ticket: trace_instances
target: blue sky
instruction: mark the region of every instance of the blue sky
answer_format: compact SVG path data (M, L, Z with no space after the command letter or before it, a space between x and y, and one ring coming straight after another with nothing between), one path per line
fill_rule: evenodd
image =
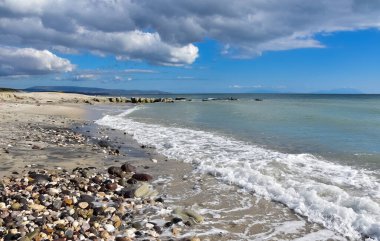
M282 9L283 2L278 1L276 5L263 7L256 1L242 1L241 10L237 7L236 12L247 9L246 13L253 25L246 25L239 15L228 9L218 9L214 10L186 5L180 5L170 11L154 5L155 11L168 16L174 20L178 19L179 24L172 26L166 22L160 23L160 19L151 20L145 15L124 19L136 12L121 12L118 20L130 21L132 26L116 25L114 15L110 14L110 25L103 25L92 15L83 15L77 8L78 14L62 21L73 21L72 28L64 29L49 18L47 1L34 0L36 4L41 4L41 12L35 14L29 6L6 1L0 5L0 10L7 12L0 20L0 29L3 33L0 42L0 86L22 88L40 85L69 85L119 89L158 90L181 93L210 92L260 92L264 91L308 93L322 90L345 89L355 89L365 93L380 93L380 31L379 6L362 5L356 2L342 0L338 1L341 6L340 13L347 11L346 16L337 18L334 6L327 2L318 5L308 1L300 1L301 8L290 8L297 0L289 1L280 16L277 9ZM30 27L37 29L33 32L19 28L17 18L23 21L30 21ZM65 11L74 10L62 5L56 15L66 18ZM101 5L101 10L121 6L109 6ZM183 14L188 17L179 17L175 14ZM125 9L130 9L132 5L127 5ZM304 13L311 10L310 16ZM133 5L137 12L139 6ZM291 16L297 13L297 19ZM6 17L13 14L18 17ZM278 18L282 21L279 27ZM210 4L218 3L210 0ZM95 6L94 12L99 11Z

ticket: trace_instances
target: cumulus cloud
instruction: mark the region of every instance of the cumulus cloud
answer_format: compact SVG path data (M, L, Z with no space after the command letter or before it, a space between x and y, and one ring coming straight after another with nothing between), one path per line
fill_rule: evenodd
M98 0L60 1L38 0L0 0L0 44L12 46L53 49L66 52L85 51L101 54L113 54L121 60L143 60L154 64L178 66L192 64L198 56L198 49L194 44L205 39L213 39L224 45L223 54L231 56L248 58L257 56L266 51L276 51L301 48L320 48L325 46L315 38L316 34L380 27L380 3L376 0L274 0L270 1L256 0L243 0L231 2L230 0L138 0Z
M0 47L0 76L19 75L33 75L72 71L74 69L74 65L71 64L69 60L61 58L55 55L47 50L38 50L30 48L20 48Z

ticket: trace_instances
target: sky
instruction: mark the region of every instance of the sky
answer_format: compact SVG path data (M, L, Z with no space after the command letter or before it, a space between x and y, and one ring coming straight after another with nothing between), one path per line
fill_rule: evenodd
M74 0L0 0L0 87L25 88L33 86L79 86L118 89L158 90L179 93L224 93L275 92L308 93L323 91L358 91L364 93L380 93L380 0L241 0L237 1L223 0Z

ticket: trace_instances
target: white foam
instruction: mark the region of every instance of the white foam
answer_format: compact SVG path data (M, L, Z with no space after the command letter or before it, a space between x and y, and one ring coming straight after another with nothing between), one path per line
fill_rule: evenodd
M329 162L308 154L289 154L277 152L237 140L208 132L183 128L161 126L156 124L148 124L135 121L126 117L130 113L137 109L135 108L116 116L106 116L96 122L99 124L122 130L132 135L141 144L153 146L161 153L169 158L180 160L185 162L197 164L199 171L212 174L225 181L240 186L263 196L282 203L310 220L321 224L330 229L358 240L363 235L371 236L375 240L380 240L380 188L379 181L371 172Z

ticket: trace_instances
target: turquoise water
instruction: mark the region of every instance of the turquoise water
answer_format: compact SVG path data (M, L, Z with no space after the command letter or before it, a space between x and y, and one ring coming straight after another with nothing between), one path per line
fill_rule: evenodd
M173 104L156 104L145 108L130 115L134 119L148 123L156 123L211 131L216 132L276 150L289 153L310 153L351 165L355 165L372 169L380 169L380 96L376 95L369 96L365 95L195 95L186 97L196 101L189 102L177 102ZM211 101L203 102L198 100L208 97L231 97L239 98L239 101ZM255 98L260 98L264 101L254 101Z
M125 131L141 144L153 146L160 153L169 158L193 164L198 172L214 175L219 180L251 191L256 194L281 203L310 220L352 239L359 240L364 237L372 237L368 240L380 240L380 96L373 95L194 95L188 96L192 101L138 105L130 109L120 110L120 114L105 116L96 123ZM235 97L239 101L201 101L208 97L215 98ZM257 97L263 101L254 101Z

